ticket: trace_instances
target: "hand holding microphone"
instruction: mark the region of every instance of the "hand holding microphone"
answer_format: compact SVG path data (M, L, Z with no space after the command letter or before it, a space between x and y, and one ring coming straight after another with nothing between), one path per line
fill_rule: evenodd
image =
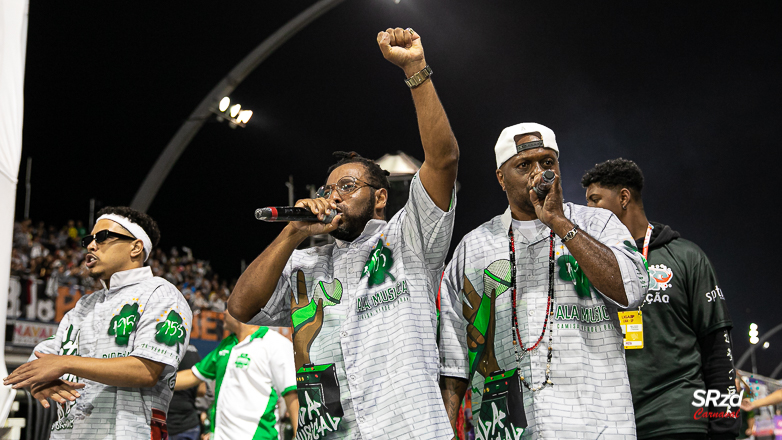
M276 206L260 208L255 211L256 219L268 222L290 222L288 226L309 236L329 233L337 228L341 221L341 214L336 207L336 203L329 199L318 198L316 199L304 199L297 201L296 206Z
M563 208L563 199L558 175L555 171L550 169L542 172L534 185L529 192L531 200L530 201L534 207L537 218L550 228L555 229L555 225L562 220L567 220L564 215Z
M553 185L556 175L553 170L545 170L541 175L540 180L537 185L533 187L533 189L537 195L540 200L545 199L546 195L549 191Z

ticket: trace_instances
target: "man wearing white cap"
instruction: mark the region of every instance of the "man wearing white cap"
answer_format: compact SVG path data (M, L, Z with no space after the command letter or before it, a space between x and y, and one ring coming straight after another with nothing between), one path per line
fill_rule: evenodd
M559 166L559 151L553 131L537 123L523 123L504 129L496 145L497 178L509 201L509 209L469 233L459 244L445 272L442 287L441 375L471 379L474 423L478 439L635 438L634 416L617 308L637 307L649 281L644 261L627 229L611 212L563 202ZM548 190L539 186L544 172L553 171L553 182Z
M188 346L192 317L190 309L179 291L168 281L152 275L151 268L142 266L161 237L157 225L149 216L126 207L108 207L101 210L92 234L83 238L81 243L87 250L86 265L93 277L100 280L104 288L80 299L74 308L64 316L55 335L39 344L30 360L4 379L4 383L15 388L29 387L35 398L45 407L49 408L48 397L58 403L58 419L52 426L51 439L158 439L167 437L165 417L173 390L177 367Z

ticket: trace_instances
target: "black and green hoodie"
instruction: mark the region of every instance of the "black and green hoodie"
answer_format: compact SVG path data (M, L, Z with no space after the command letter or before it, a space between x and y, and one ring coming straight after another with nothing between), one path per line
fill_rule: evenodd
M739 431L734 419L711 419L696 416L697 407L693 405L695 390L717 389L725 395L732 384L733 370L728 330L732 327L725 299L712 266L704 252L695 244L682 238L667 225L651 222L654 227L650 242L648 258L650 285L642 309L644 349L625 350L635 412L638 439L651 438L687 433L708 434L714 438L734 438ZM643 237L637 243L640 251L643 245Z

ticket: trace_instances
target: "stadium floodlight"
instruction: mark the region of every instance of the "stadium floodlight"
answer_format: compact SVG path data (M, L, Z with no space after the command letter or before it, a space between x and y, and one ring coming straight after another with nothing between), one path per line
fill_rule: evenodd
M226 96L227 97L222 98L219 104L218 108L220 112L225 112L228 108L230 104L230 98Z
M765 343L764 341L763 348L765 349L769 348L770 344L767 340Z
M249 121L253 114L252 110L241 110L236 118L238 122L245 124Z
M217 106L211 108L211 112L215 114L218 121L222 122L222 121L227 120L231 128L244 127L252 116L253 112L250 110L242 109L242 106L238 103L232 103L230 97L226 96L219 101Z
M231 118L236 118L239 113L241 109L241 105L240 104L236 104L230 107L230 113Z
M750 331L748 333L749 337L750 335L750 340L749 340L751 344L757 344L759 341L758 335L759 336L758 328L757 324L753 323L752 322L749 327Z

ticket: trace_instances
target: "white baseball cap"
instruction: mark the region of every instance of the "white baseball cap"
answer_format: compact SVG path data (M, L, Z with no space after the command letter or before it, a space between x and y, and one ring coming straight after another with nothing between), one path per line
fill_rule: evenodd
M498 169L508 160L517 154L527 149L543 147L551 149L555 151L558 158L559 152L554 133L551 129L540 124L528 122L518 124L505 128L501 133L495 147L495 154ZM516 145L515 137L532 133L539 133L542 141L534 141L525 143L520 145Z

